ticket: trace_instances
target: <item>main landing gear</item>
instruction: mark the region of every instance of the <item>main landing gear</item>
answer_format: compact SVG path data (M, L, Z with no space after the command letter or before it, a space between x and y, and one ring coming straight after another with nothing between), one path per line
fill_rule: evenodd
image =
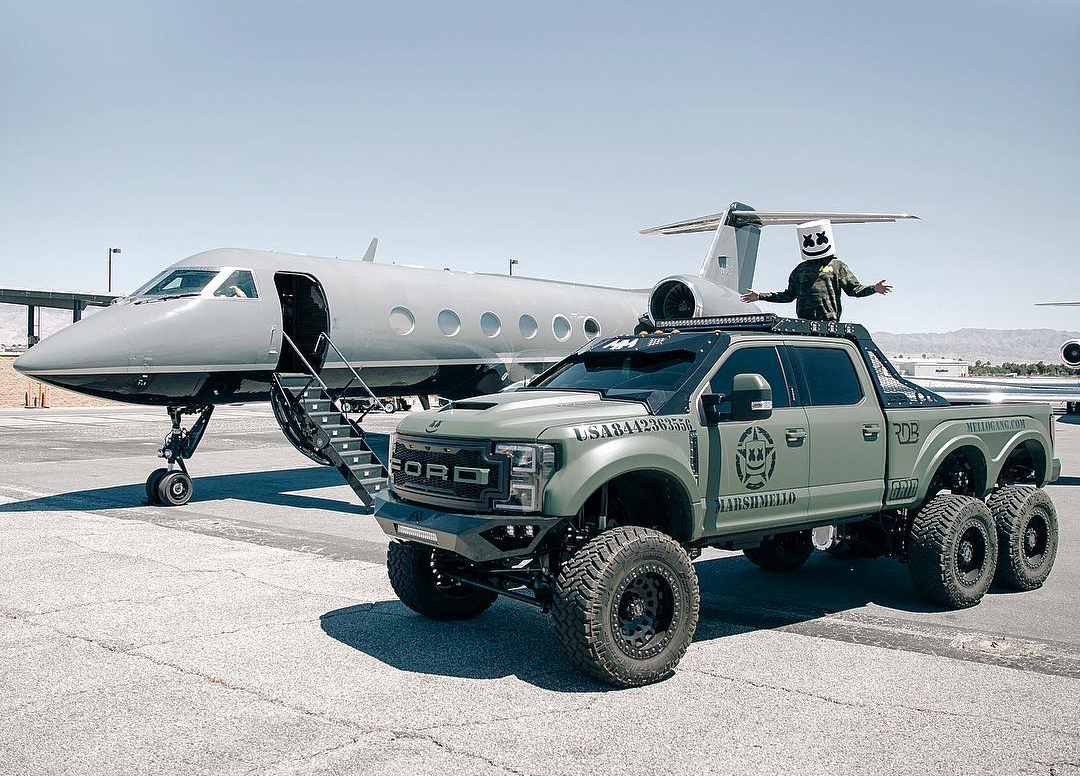
M146 482L147 504L178 506L188 503L193 491L193 484L184 461L193 456L205 432L214 408L212 404L203 406L167 407L172 423L172 427L157 454L166 460L169 466L157 469L150 474ZM182 426L183 416L189 414L198 416L189 431Z

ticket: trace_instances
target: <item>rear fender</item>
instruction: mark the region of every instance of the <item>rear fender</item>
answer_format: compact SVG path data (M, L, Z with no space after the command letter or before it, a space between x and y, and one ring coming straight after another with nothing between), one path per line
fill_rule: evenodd
M917 501L925 499L934 475L949 456L961 448L973 448L980 457L986 470L985 480L982 484L982 496L996 479L991 479L991 456L986 444L980 437L972 434L963 434L952 439L942 447L936 447L941 435L933 434L928 438L921 455L914 468L914 476L918 478L920 485Z

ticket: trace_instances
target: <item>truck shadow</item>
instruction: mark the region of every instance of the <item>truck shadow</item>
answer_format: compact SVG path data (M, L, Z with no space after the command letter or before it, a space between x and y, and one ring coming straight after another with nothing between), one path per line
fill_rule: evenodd
M339 473L331 467L310 465L300 468L220 475L194 476L194 492L190 505L232 499L304 509L317 509L361 515L365 510L350 494L348 499L325 498L296 492L338 486L348 490ZM0 504L0 513L39 512L70 510L98 511L136 508L146 506L145 485L140 483L63 493ZM172 508L158 507L162 509L182 509L186 507Z
M502 598L479 618L460 622L436 622L425 619L394 599L338 609L321 616L321 627L329 637L397 669L416 673L470 679L495 679L513 676L546 690L580 693L606 692L616 689L585 677L567 662L554 636L549 616L532 607ZM844 561L818 554L799 571L788 574L774 574L760 570L738 554L697 562L703 605L695 638L695 644L757 631L791 629L805 633L813 623L839 612L858 609L871 603L906 612L929 613L944 611L921 602L912 591L906 570L894 561L862 559ZM824 631L836 631L822 623L823 637L835 638Z

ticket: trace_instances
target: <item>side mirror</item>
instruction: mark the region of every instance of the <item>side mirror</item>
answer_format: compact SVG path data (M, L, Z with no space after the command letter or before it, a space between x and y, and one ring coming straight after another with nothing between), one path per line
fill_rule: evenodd
M765 378L758 374L739 374L734 377L731 401L731 411L732 419L736 421L742 421L765 420L772 416L773 406L772 390Z
M722 394L709 393L701 396L701 403L705 424L710 426L719 424L723 419L723 414L720 408L728 399Z

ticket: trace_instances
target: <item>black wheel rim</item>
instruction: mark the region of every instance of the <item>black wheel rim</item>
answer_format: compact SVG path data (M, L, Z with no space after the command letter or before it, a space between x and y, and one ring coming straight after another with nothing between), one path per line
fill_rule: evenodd
M956 546L955 563L958 579L966 586L973 586L979 582L985 572L988 562L989 539L985 528L978 520L966 523L961 532Z
M649 563L634 568L623 578L612 599L611 624L616 643L620 650L629 657L641 660L653 657L661 652L671 641L674 635L673 624L677 621L681 604L674 573L665 564Z
M1031 516L1019 537L1021 554L1025 564L1030 568L1035 569L1039 568L1045 560L1050 543L1050 525L1048 517L1042 509L1036 509Z

